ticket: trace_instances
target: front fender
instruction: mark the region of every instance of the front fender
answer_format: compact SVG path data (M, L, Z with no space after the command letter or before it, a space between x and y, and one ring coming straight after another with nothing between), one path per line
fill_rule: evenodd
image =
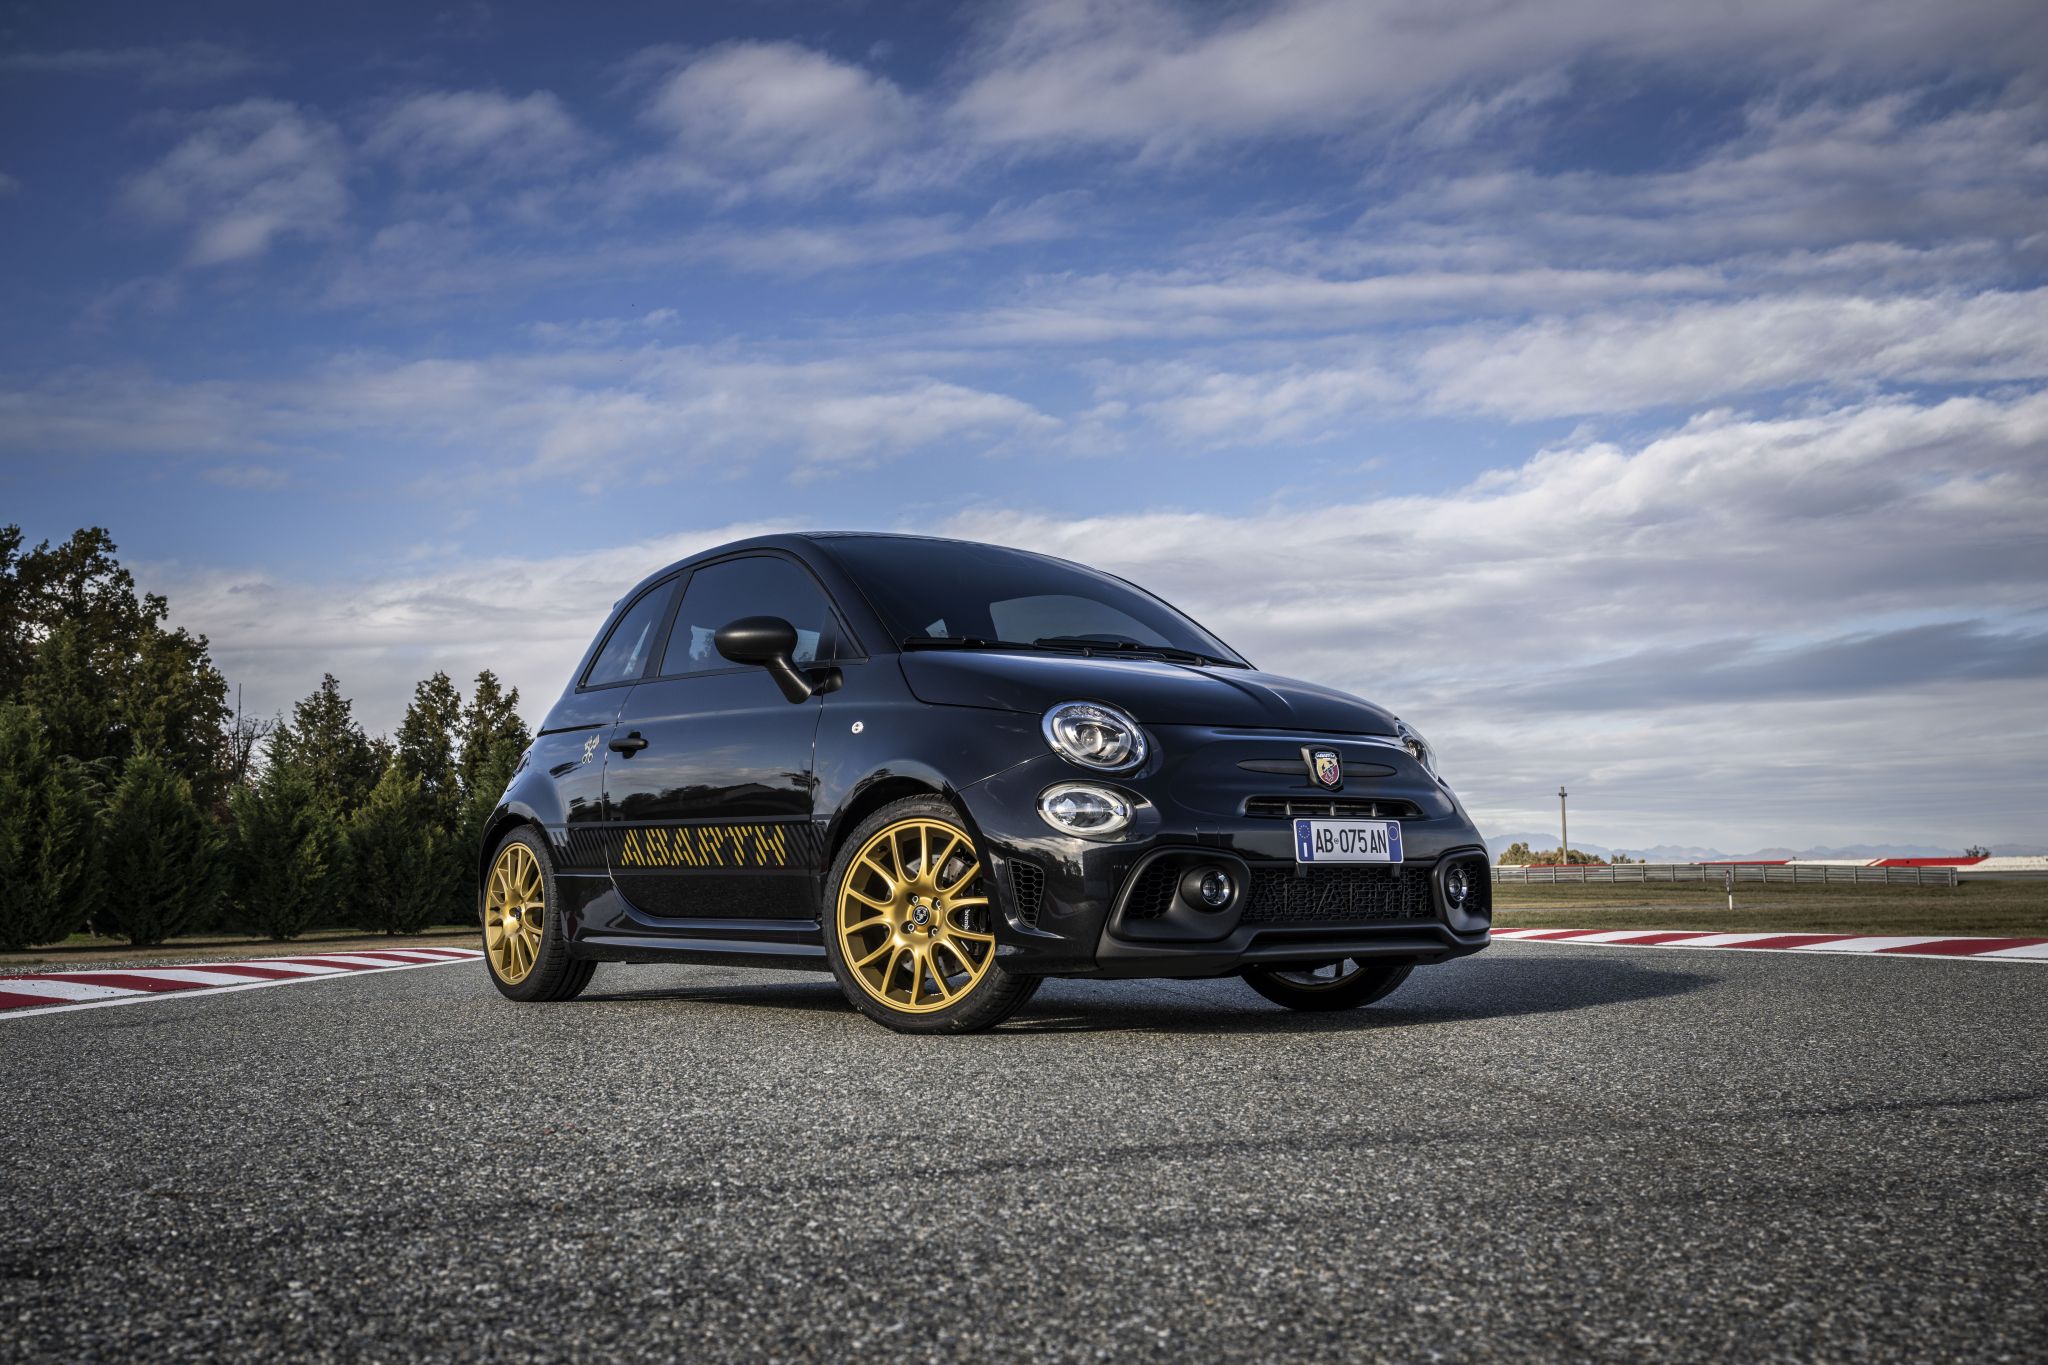
M826 827L826 848L834 847L848 825L874 806L877 794L925 789L957 799L960 791L1046 751L1036 718L1003 711L928 706L913 700L832 705L839 699L830 697L818 734L815 764L817 787L814 810Z

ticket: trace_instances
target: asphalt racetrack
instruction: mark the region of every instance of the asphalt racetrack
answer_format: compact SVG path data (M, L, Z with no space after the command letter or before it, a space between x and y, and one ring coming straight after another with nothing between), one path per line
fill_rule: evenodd
M495 995L479 962L1 1021L0 1356L10 1359L320 1358L987 1359L2040 1359L2048 1349L2048 976L2039 965L1500 944L1473 959L1421 971L1383 1005L1341 1016L1289 1015L1234 982L1055 983L999 1033L951 1039L897 1037L853 1014L826 976L683 967L606 967L578 1003L516 1007Z

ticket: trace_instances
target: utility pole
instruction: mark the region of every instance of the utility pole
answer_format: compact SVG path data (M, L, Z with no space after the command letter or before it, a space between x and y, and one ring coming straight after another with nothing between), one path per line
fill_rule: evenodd
M1569 866L1569 852L1568 823L1566 807L1567 792L1561 784L1559 789L1561 832L1560 866Z

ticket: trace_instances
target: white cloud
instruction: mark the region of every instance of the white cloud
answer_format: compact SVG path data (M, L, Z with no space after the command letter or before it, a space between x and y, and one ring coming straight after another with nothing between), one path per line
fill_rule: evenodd
M628 349L591 347L463 359L393 360L369 355L343 356L297 376L275 380L181 385L138 373L75 371L41 385L0 391L0 452L39 456L61 452L265 455L399 443L457 467L488 468L493 479L561 477L591 482L666 475L711 465L819 472L833 466L874 464L944 441L969 454L1055 430L1059 423L1021 399L933 374L917 356L872 355L857 359L788 360L712 348L647 345Z
M617 597L646 573L712 544L777 528L757 524L686 533L600 551L536 558L469 554L337 585L294 580L267 570L145 565L147 581L168 593L176 622L209 634L215 660L231 680L245 686L245 708L257 716L286 708L316 687L322 672L334 671L356 703L356 714L373 733L395 729L418 679L443 668L464 685L485 667L520 689L526 718L537 724Z
M1505 331L1473 329L1426 347L1417 362L1421 385L1435 407L1524 418L1640 409L1813 384L1990 382L2048 376L2048 289L2019 293L1893 298L1793 296L1545 320Z
M519 98L489 90L428 92L410 96L385 109L363 143L367 154L392 160L413 177L466 170L498 176L526 176L552 173L590 153L593 142L556 95L540 90Z
M207 469L204 474L207 481L222 487L244 491L274 491L291 486L292 478L283 471L269 466L251 464L217 466Z
M1268 669L1329 682L1381 700L1432 733L1460 790L1488 828L1542 826L1545 793L1569 782L1588 839L1622 847L1673 839L1741 846L1819 839L2038 839L2021 827L2048 743L2038 699L2048 661L2048 568L2039 528L2048 524L2048 393L1999 400L1885 401L1767 422L1712 415L1635 446L1570 444L1441 495L1223 513L1145 511L1077 519L986 508L957 515L940 531L1048 551L1119 572L1177 602ZM772 526L708 528L641 544L549 557L472 559L350 583L297 583L256 571L161 575L181 622L208 633L230 677L247 681L255 710L289 703L331 669L342 676L372 729L395 726L413 679L438 666L465 677L488 665L521 687L530 719L541 715L611 602L644 573L694 550Z
M1007 344L1089 343L1117 339L1242 336L1250 332L1313 334L1474 315L1515 315L1547 309L1568 309L1608 300L1723 292L1729 283L1718 270L1692 266L1642 270L1536 267L1521 269L1408 269L1350 277L1260 266L1227 265L1218 270L1187 269L1072 278L1049 282L948 328L956 339Z
M281 451L284 444L254 421L246 387L224 381L174 382L133 370L70 369L35 384L0 389L0 454L41 457L78 453L157 454L267 454Z
M1646 0L1619 6L1599 0L1557 0L1541 5L1505 5L1474 0L1291 0L1248 8L1227 7L1202 18L1158 0L1021 0L1002 11L954 105L955 115L982 138L1004 143L1069 142L1149 146L1171 152L1214 139L1348 130L1367 111L1406 107L1444 92L1469 91L1483 101L1570 63L1590 60L1707 62L1727 58L1783 72L1816 62L1917 66L1965 55L1995 69L2038 68L2048 48L2048 14L2027 0L1965 0L1934 8L1914 0L1783 0L1769 5L1700 5L1687 0Z
M1349 240L1358 256L1372 260L1490 259L1597 262L1609 267L1718 260L1768 271L1771 260L1735 262L1742 253L1785 253L1846 247L1957 247L1995 242L1977 261L1980 272L2012 271L2019 255L2043 256L2039 226L2048 210L2048 107L2029 86L2019 85L1993 100L1949 108L1939 90L1903 90L1857 100L1762 98L1748 109L1739 133L1690 166L1633 174L1495 167L1425 179L1365 215Z
M1095 563L1162 592L1266 667L1379 697L1422 726L1452 759L1454 778L1490 828L1542 825L1542 793L1567 780L1618 846L1682 837L1752 847L1788 836L2039 839L2018 823L2033 807L2048 739L2040 707L2048 575L2039 527L2048 524L2048 393L2004 401L1882 402L1767 422L1714 414L1633 448L1594 443L1552 450L1449 494L1232 514L1148 512L1074 520L991 511L961 517L951 530ZM1617 712L1615 688L1633 690Z
M168 86L200 84L226 80L264 70L267 64L237 49L209 42L195 41L155 47L98 48L0 54L0 72L20 76L43 75L88 75L133 76L146 84Z
M1863 391L1898 384L1979 384L2048 378L2048 290L1909 297L1799 295L1590 310L1509 326L1482 322L1281 347L1285 353L1318 357L1262 369L1219 369L1186 359L1128 365L1106 373L1099 393L1175 433L1210 444L1311 440L1350 434L1375 414L1421 411L1527 419L1707 404L1773 391Z
M720 224L653 235L587 235L554 245L509 247L482 241L469 223L407 221L381 230L368 249L345 262L323 289L323 302L339 307L420 307L448 299L537 289L566 282L591 280L672 288L679 271L713 265L752 274L793 278L994 250L1070 236L1077 230L1064 217L1064 195L1015 204L997 202L979 217L949 214L844 218L740 227Z
M191 228L188 262L200 267L260 256L282 238L318 239L334 234L350 206L346 149L336 127L321 115L272 99L252 99L199 116L192 131L154 166L125 182L121 199L133 211L155 224Z
M889 79L820 52L791 43L733 43L686 56L655 84L643 111L644 121L668 134L672 149L660 167L634 167L627 174L643 178L658 173L674 184L716 190L732 195L754 192L774 196L801 196L836 186L874 183L885 159L914 136L917 116L913 101Z
M590 318L564 322L539 322L528 324L526 330L537 342L552 346L608 346L637 336L654 335L672 328L679 318L675 309L659 308L634 317Z

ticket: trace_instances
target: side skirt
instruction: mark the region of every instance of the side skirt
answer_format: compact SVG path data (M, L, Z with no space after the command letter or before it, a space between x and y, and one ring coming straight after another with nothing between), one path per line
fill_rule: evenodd
M569 945L572 957L597 961L644 962L692 962L794 969L830 970L818 922L714 919L664 921L659 934L587 930Z

